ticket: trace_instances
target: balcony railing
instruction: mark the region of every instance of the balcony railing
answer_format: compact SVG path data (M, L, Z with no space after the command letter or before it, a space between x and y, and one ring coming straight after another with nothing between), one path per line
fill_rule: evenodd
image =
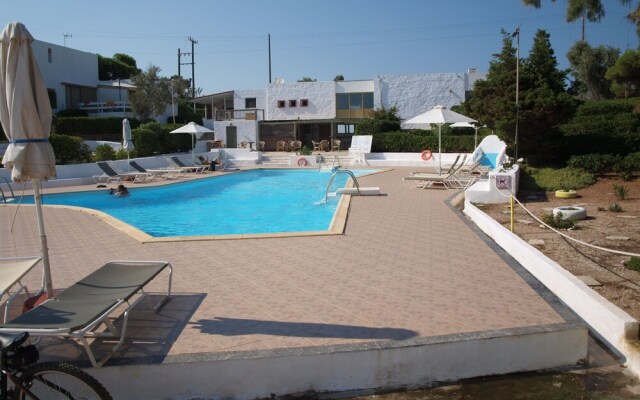
M93 114L116 113L132 113L131 103L122 101L108 101L104 102L92 102L84 103L80 105L80 109L85 110L89 113Z
M215 120L219 121L232 120L236 120L240 119L245 120L264 120L264 109L237 109L235 110L215 110Z

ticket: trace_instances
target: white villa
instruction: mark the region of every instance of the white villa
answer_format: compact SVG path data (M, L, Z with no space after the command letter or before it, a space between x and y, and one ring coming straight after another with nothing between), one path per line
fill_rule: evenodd
M215 131L215 139L222 142L226 148L236 148L242 141L254 145L264 140L264 151L275 151L277 141L299 140L308 147L312 148L312 141L341 139L341 149L348 149L356 122L369 116L374 109L397 106L401 120L408 119L430 109L439 104L448 107L459 104L466 99L476 80L481 79L485 76L472 68L465 73L441 73L406 75L379 75L370 80L307 82L286 83L280 79L267 85L266 89L244 90L232 90L196 98L192 101L205 107L205 125Z

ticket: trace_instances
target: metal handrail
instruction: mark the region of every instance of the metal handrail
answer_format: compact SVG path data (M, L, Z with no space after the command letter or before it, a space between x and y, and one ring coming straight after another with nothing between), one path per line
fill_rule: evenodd
M336 175L340 173L345 173L349 175L352 179L354 183L357 190L358 195L361 195L359 184L357 179L351 170L343 169L336 168L333 173L330 180L326 190L325 193L325 202L329 201L328 200L328 194Z
M6 183L11 193L11 197L15 199L15 195L11 186L9 182L5 177L1 177ZM0 187L0 192L1 192L4 203L7 203L7 200L3 190Z

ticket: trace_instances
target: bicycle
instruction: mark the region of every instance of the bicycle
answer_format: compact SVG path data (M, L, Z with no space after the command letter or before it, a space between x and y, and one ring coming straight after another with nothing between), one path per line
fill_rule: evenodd
M18 334L0 334L0 400L19 400L30 399L37 400L60 399L85 399L112 400L111 396L101 383L91 376L73 365L62 362L48 362L36 363L39 359L39 352L33 344L24 345L30 335L26 332ZM8 386L10 380L14 387Z

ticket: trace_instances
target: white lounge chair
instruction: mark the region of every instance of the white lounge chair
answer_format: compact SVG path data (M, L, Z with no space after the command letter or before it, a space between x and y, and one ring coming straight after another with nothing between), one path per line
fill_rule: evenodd
M0 258L0 301L5 295L9 296L5 303L4 312L4 322L8 321L9 310L11 303L20 293L25 292L26 296L30 296L29 292L26 286L22 284L21 279L35 267L42 258L38 256L22 257Z

